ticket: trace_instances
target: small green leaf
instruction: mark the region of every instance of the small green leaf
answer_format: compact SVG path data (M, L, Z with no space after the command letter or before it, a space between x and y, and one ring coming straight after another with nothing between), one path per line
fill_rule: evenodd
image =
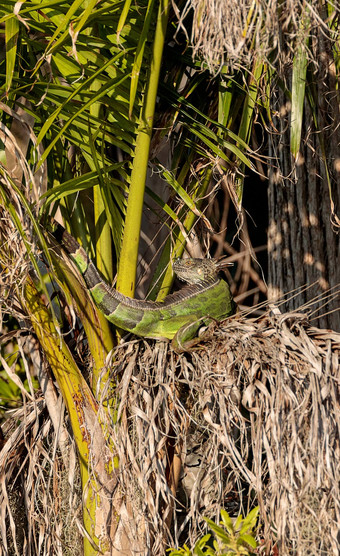
M240 527L243 520L242 514L240 514L237 518L234 525L234 529L236 530Z
M61 52L56 52L53 57L53 61L56 65L61 74L65 77L72 75L77 75L80 73L81 69L78 63L73 59Z
M202 537L202 538L198 540L195 546L195 547L204 548L204 547L211 537L211 534L207 534Z
M308 62L307 53L307 49L309 42L309 37L307 33L303 43L298 46L293 60L292 83L292 102L291 113L290 136L290 145L291 153L296 161L300 149L304 102L305 96L306 78ZM302 19L302 33L306 24L306 20ZM309 20L308 16L305 18Z
M132 0L126 0L124 4L124 6L121 12L117 27L117 38L119 42L119 37L122 30L124 26L130 7L131 3Z
M244 519L242 525L242 529L241 527L240 534L242 534L243 532L247 532L248 529L253 529L256 525L257 520L259 512L259 508L258 506L249 512L249 513Z
M14 17L7 20L5 26L5 33L6 55L6 92L8 92L11 86L13 77L16 59L17 47L17 43L19 32L19 23L18 18Z
M192 556L192 553L188 546L185 544L184 543L183 548L175 549L167 549L167 552L169 552L169 556Z
M214 532L216 536L228 546L230 545L231 540L229 535L227 534L223 528L219 526L214 522L205 518L205 520L208 524L210 529Z
M232 520L227 512L223 509L221 509L221 515L222 521L224 525L227 529L229 533L232 533L233 531L233 524Z
M240 540L242 540L242 542L246 542L248 544L253 548L257 548L257 543L253 536L252 536L248 534L243 534L241 538L240 536Z

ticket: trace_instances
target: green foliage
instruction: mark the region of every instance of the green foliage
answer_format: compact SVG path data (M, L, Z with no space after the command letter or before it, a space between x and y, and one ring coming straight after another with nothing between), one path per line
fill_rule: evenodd
M215 538L213 540L211 534L207 534L197 541L192 551L186 544L183 548L175 549L169 549L169 556L250 556L256 553L254 551L257 547L257 543L255 538L259 508L255 507L244 519L241 515L234 521L225 510L221 509L221 516L222 520L219 525L207 518L204 518Z
M18 329L18 325L14 318L8 317L2 331L10 331L4 334L4 338L8 337L7 341L3 341L0 347L0 418L6 410L18 407L22 404L22 399L26 392L32 394L32 389L36 390L40 387L35 377L31 377L27 378L27 373L29 374L30 370L27 366L25 367L22 356L23 347L20 349L14 332Z
M233 123L242 113L242 104L247 98L247 89L239 84L232 91L232 117L221 119L214 99L219 84L183 51L183 45L172 42L174 27L168 23L169 2L141 0L137 2L109 0L100 3L75 1L37 3L29 0L17 8L15 1L6 3L0 22L5 28L6 57L0 58L0 72L5 78L2 90L7 108L0 115L5 126L10 132L16 105L31 118L31 139L27 145L26 161L34 173L44 172L43 187L33 196L42 216L60 209L73 234L95 258L97 265L109 281L113 280L115 266L125 275L118 282L130 283L135 270L131 267L131 249L135 250L140 235L139 222L143 207L146 169L150 161L159 164L155 156L150 160L150 142L153 119L159 131L152 134L155 148L167 136L172 138L174 147L172 166L162 176L169 187L180 196L184 209L182 218L190 212L196 216L188 220L189 232L199 214L199 186L210 174L217 158L223 161L224 166L251 167L249 141L243 125L240 135ZM198 159L203 168L194 178L192 169ZM168 224L176 241L178 237L175 221ZM224 76L221 83L228 87L234 77ZM169 206L160 202L160 213ZM163 213L164 220L171 212L171 208ZM186 240L180 237L183 248ZM164 261L163 270L170 260ZM235 96L242 99L236 103Z
M297 47L293 62L291 100L292 98L290 144L291 152L295 160L297 159L300 148L304 106L307 69L308 65L308 54L307 50L309 41L309 36L303 28L309 24L308 11L307 9L306 21L302 20L301 31L302 37L299 37L300 42Z

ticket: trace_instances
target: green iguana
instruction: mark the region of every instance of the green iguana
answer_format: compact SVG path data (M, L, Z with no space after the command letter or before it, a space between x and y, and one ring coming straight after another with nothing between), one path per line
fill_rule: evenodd
M228 284L218 276L219 269L226 265L213 259L187 259L174 261L173 269L178 278L188 283L184 288L173 294L167 296L163 302L141 301L125 296L109 286L101 277L95 266L84 250L78 243L61 225L57 224L53 234L58 243L62 245L81 273L96 305L110 322L122 329L142 337L158 339L174 339L174 347L182 349L188 347L184 344L197 336L199 329L213 320L221 320L233 314L236 309Z

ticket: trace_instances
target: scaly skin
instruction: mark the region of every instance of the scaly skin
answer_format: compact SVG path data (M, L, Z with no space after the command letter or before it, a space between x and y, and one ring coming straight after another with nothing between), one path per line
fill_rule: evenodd
M173 344L177 351L185 350L189 341L195 338L201 326L206 325L213 320L219 321L233 314L236 308L227 283L218 276L218 264L215 260L201 259L188 259L175 261L173 267L178 277L189 284L180 291L166 297L164 302L141 301L130 298L121 294L104 282L93 263L84 250L77 242L59 223L53 234L58 243L62 245L81 273L97 307L102 311L108 320L118 327L142 337L161 339L174 339Z

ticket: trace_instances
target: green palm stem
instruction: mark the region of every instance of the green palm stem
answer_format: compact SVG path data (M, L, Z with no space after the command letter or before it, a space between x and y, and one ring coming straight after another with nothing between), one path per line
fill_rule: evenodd
M102 436L101 445L105 445L105 439L97 418L98 406L90 389L75 362L67 345L56 329L51 313L43 302L40 294L37 290L32 279L28 276L24 291L24 304L28 313L31 317L32 325L57 382L66 405L78 451L83 493L86 494L83 498L83 517L85 530L95 545L99 546L99 541L97 520L100 520L100 510L102 501L100 497L100 485L105 479L107 483L112 478L108 472L106 477L101 476L99 484L94 474L89 475L89 453L94 441L98 446L98 437ZM84 540L84 555L89 556L98 552L85 535ZM102 538L101 544L108 544L108 538L105 542Z
M82 284L82 278L75 275L72 268L72 272L64 261L51 252L53 259L54 266L57 272L62 288L66 295L69 290L77 306L78 313L86 334L89 349L92 359L92 391L98 400L101 400L101 395L104 388L106 388L106 382L109 378L110 371L107 367L107 356L114 347L114 341L112 332L109 323L102 313L98 311L91 299L85 285ZM113 390L110 395L111 403L111 407L115 404Z
M155 35L152 47L152 56L148 82L146 86L139 127L136 140L135 155L133 160L128 202L117 280L117 290L130 297L134 295L139 242L147 171L156 99L158 87L160 70L170 4L169 0L161 0L159 5Z

